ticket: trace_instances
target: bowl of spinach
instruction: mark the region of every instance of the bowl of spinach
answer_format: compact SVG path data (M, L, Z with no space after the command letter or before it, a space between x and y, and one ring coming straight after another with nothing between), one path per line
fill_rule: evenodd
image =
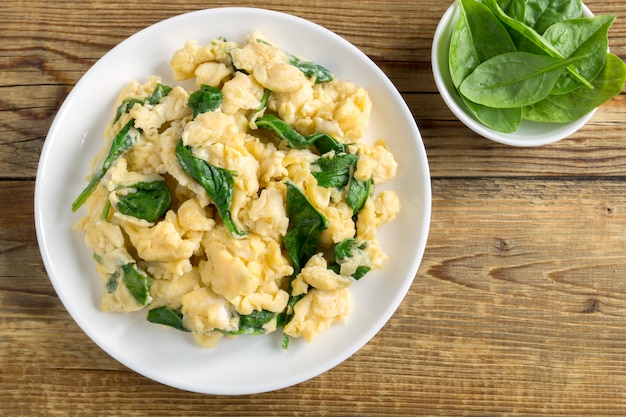
M612 15L595 15L579 0L456 0L444 14L435 32L432 50L432 69L437 87L446 104L458 119L479 135L497 142L514 146L540 146L561 140L571 135L588 122L599 106L620 93L626 80L626 66L620 58L609 52L609 30L616 17Z

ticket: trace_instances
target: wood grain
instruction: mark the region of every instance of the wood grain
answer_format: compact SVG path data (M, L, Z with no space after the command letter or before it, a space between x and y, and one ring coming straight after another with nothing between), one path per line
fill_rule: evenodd
M428 415L444 408L452 415L538 415L619 415L626 399L622 388L626 381L626 335L623 331L626 311L624 239L626 235L626 195L622 181L607 179L585 181L454 178L433 180L433 218L427 251L413 286L395 316L363 350L332 371L303 384L274 393L254 395L247 400L191 394L165 388L124 368L96 347L73 322L56 297L39 261L32 227L24 221L2 222L2 241L11 246L1 248L0 291L0 360L4 381L5 415L64 415L67 409L84 416L104 406L114 415L176 414L180 403L190 410L211 406L216 415L251 415L262 405L265 415L296 415L304 407L319 415L334 415L335 410L344 410L346 415ZM0 198L22 208L32 203L28 193L15 193L24 183L16 182L2 188ZM33 260L10 266L4 259L11 251L15 258ZM583 218L585 229L563 228L562 224L581 224ZM140 399L157 397L148 404Z
M11 2L2 0L0 38L0 357L0 416L276 416L312 415L317 416L626 416L626 113L626 93L602 106L585 127L565 141L539 148L513 148L482 139L457 121L437 93L430 67L430 45L438 20L451 2L362 1L337 3L321 0L299 3L286 0L228 2L170 1ZM365 52L383 69L405 98L419 126L429 158L433 192L432 218L427 248L415 280L395 315L363 349L331 371L298 385L274 392L240 397L198 395L163 386L127 369L96 346L70 317L52 287L39 254L34 222L34 184L40 152L55 114L79 78L114 45L151 24L187 11L230 5L260 7L291 13L322 25L345 37ZM595 14L611 13L619 16L610 32L611 52L626 58L626 2L591 0L586 3Z

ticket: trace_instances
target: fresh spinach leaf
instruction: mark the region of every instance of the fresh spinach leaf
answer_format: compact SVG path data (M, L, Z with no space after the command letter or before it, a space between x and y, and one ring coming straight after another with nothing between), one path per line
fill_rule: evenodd
M304 136L299 133L286 122L281 119L274 114L268 113L256 119L255 123L258 128L266 129L273 133L280 139L284 141L290 148L297 149L305 149L312 146L316 147L321 155L331 151L338 153L347 151L347 146L333 138L329 135L325 133L318 133L307 136Z
M149 302L150 298L149 289L150 291L151 281L149 277L139 272L134 264L126 264L121 266L123 273L122 281L131 294L140 304L145 306Z
M89 183L72 204L72 211L78 210L92 193L105 175L108 170L121 155L130 149L137 141L140 135L138 130L134 128L134 119L132 119L124 125L113 139L108 153L100 168L93 173Z
M571 64L581 76L588 80L593 80L604 66L608 47L608 32L616 16L604 15L595 17L568 20L556 23L547 29L543 36L550 43L565 57L585 55L589 58ZM572 77L570 73L564 73L557 82L551 94L564 94L582 86L578 80Z
M203 160L194 156L191 151L191 148L184 145L181 138L177 144L175 152L180 167L191 177L200 183L204 188L215 205L220 216L224 224L233 236L242 237L247 233L239 230L236 225L231 216L230 210L232 202L234 190L234 180L235 172L214 166Z
M135 98L127 98L129 99L124 99L118 107L117 107L115 116L113 122L114 123L118 121L123 114L127 113L133 108L135 104L143 104L143 101Z
M350 259L356 256L363 261L356 269L354 273L350 276L358 280L367 274L371 269L371 260L365 251L367 248L367 242L361 242L354 238L350 238L336 244L333 250L335 258L335 261L328 267L336 273L340 273L341 265Z
M522 120L522 116L523 112L521 107L509 108L497 108L489 107L475 103L461 95L463 102L476 119L484 125L494 130L504 133L512 133L518 130Z
M191 94L188 101L188 105L192 108L193 112L192 118L195 119L200 114L207 112L216 110L221 104L223 100L223 93L219 88L202 84L200 89Z
M565 59L554 58L546 55L539 55L522 52L513 52L499 55L482 63L464 80L459 89L462 94L473 102L489 107L500 108L522 107L536 103L549 95L556 82L569 64L586 57L573 57Z
M318 151L321 156L329 152L342 153L348 153L348 146L340 142L329 135L325 133L317 133L307 137L307 141L313 144Z
M510 17L501 9L496 0L483 0L483 3L486 4L508 29L513 39L517 39L524 38L530 42L550 56L557 58L564 58L564 56L550 43L532 28L524 23ZM588 88L593 88L589 82L577 72L575 68L568 66L567 71L580 82ZM534 53L536 51L529 51Z
M312 145L313 143L294 129L286 122L281 119L274 114L268 113L257 119L255 123L258 128L264 128L274 133L277 137L286 142L289 147L296 149L305 149Z
M320 171L314 171L311 173L316 179L319 185L326 188L343 188L349 183L354 166L359 159L358 155L342 153L343 154L336 154L331 157L326 157L320 158L312 164L318 167Z
M449 54L449 66L453 83L457 89L465 78L474 71L480 63L500 54L517 50L507 30L489 8L483 4L474 0L462 0L457 3L460 8L459 19L452 33ZM521 109L498 109L477 104L462 95L461 96L466 106L476 119L488 127L501 132L513 132L518 129L521 119ZM510 2L524 5L523 1Z
M374 187L374 183L373 179L364 180L358 180L352 176L349 182L346 195L346 201L353 212L353 216L361 210L367 199L371 194Z
M527 0L497 0L498 4L505 14L506 13L510 17L523 23L525 13Z
M239 335L244 334L261 335L266 333L264 326L277 316L276 313L264 310L254 310L248 315L239 315L239 326L237 331L231 331L217 330L220 332L227 335Z
M332 81L334 78L333 74L327 69L320 65L310 61L306 61L292 55L288 55L288 59L289 63L297 68L309 79L313 78L316 85L317 84L326 83Z
M537 33L542 34L552 25L558 22L570 19L579 18L582 16L582 0L526 0L524 9L523 22L527 25L534 29Z
M607 54L605 65L601 71L593 80L594 90L578 89L566 94L552 95L533 105L524 108L524 118L534 121L542 122L565 123L575 120L583 116L613 97L621 93L626 81L626 66L620 58L612 54Z
M493 57L503 53L515 51L515 47L507 31L498 18L482 3L472 0L462 0L457 3L460 10L459 19L451 35L451 42L449 52L449 65L451 75L454 85L458 88L464 79L481 63Z
M288 255L294 267L294 276L300 271L302 266L316 253L319 241L319 237L322 231L329 227L329 223L327 219L309 200L301 189L291 181L286 181L287 191L286 211L289 219L289 228L283 242Z
M154 181L150 182L142 182L134 184L128 187L123 187L115 190L116 198L115 208L121 213L127 215L150 222L154 222L164 216L167 211L171 206L172 198L170 191L164 181Z
M166 85L158 83L150 96L144 99L144 104L155 105L159 103L161 99L165 97L171 92L172 88Z
M177 312L170 308L166 306L163 306L155 308L149 310L147 316L147 321L152 323L164 325L175 328L175 329L186 332L191 332L184 325L182 319L182 314Z
M133 108L136 103L141 105L146 104L155 105L159 103L161 99L166 96L171 92L172 88L168 86L158 83L150 96L142 100L134 98L130 98L123 100L116 110L115 117L113 123L117 122L122 115L129 112Z

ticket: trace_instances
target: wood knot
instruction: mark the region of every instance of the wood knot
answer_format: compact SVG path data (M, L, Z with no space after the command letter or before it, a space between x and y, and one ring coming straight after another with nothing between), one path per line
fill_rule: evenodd
M506 252L511 250L511 247L509 243L506 239L496 238L494 244L495 242L495 246L499 251Z
M588 314L601 311L600 310L600 301L597 299L592 298L592 299L587 300L587 302L585 306L582 311L582 313Z

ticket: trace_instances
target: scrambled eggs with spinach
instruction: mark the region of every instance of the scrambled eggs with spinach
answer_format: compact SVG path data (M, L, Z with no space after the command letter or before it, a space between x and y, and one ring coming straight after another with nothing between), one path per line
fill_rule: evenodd
M94 159L88 185L72 205L73 212L85 205L87 213L74 227L84 233L86 245L93 251L96 267L105 288L100 307L107 312L129 312L146 309L148 321L190 332L202 346L212 347L224 336L268 333L282 329L284 348L292 337L311 341L332 324L344 320L350 311L350 286L371 270L381 268L387 258L377 239L377 229L394 218L401 208L395 191L375 192L375 186L395 177L398 164L382 140L373 145L362 142L372 107L368 92L350 82L338 80L324 67L283 51L256 32L249 35L243 45L219 38L204 46L190 40L170 59L175 81L194 79L196 86L191 92L180 86L165 86L155 75L143 83L131 82L119 95L102 150Z

